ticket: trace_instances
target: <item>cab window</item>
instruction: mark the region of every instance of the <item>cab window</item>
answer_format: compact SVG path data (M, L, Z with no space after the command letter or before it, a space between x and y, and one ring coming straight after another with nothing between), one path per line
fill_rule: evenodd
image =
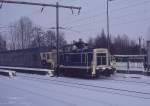
M47 55L47 59L50 59L50 54L48 53Z
M46 58L46 54L44 52L43 54L43 58L45 59Z
M106 63L106 53L97 53L97 65L106 65L107 61Z

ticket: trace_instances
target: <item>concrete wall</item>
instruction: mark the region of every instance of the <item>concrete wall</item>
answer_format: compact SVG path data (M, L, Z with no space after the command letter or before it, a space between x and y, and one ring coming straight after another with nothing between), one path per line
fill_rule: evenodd
M6 49L6 41L1 41L0 44L0 51L5 51Z
M40 55L41 52L49 52L52 50L48 47L43 47L39 48L32 48L21 50L22 49L18 50L13 50L0 52L0 66L4 66L19 67L23 67L38 68L47 68L47 66L43 66Z
M150 41L147 41L147 49L148 61L148 65L150 65Z

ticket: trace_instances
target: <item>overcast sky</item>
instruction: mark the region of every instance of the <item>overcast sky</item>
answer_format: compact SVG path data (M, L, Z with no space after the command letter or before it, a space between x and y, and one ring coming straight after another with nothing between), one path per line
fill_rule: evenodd
M103 27L106 33L106 0L58 0L60 4L65 5L81 6L82 8L80 15L77 15L77 11L74 11L74 15L72 15L72 13L70 9L60 9L60 25L61 27L65 27L68 29L64 30L65 34L65 38L69 41L71 41L75 39L82 38L86 41L89 37L95 37L98 33L102 32L101 31ZM110 27L110 32L112 36L116 36L118 34L122 35L127 33L128 37L137 41L139 36L141 36L146 40L148 36L148 29L150 29L150 0L116 0L109 2ZM35 6L14 5L10 4L3 4L2 9L0 9L0 26L6 26L20 19L20 17L25 16L29 17L35 24L40 26L44 29L51 27L54 27L56 22L55 21L55 8L53 8L45 7L43 12L41 14L41 7ZM57 0L17 0L20 1L30 1L34 2L51 3L55 4ZM0 28L0 32L4 32L8 30L7 28Z

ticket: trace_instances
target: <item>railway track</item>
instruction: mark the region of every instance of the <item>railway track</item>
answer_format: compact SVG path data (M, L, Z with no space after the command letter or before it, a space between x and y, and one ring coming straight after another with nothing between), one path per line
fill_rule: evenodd
M69 106L77 106L73 104L72 103L61 100L48 96L38 92L35 92L31 90L23 88L18 87L8 84L2 82L0 83L6 86L14 88L20 91L26 92L35 96L39 96L45 98L43 99L51 100L64 104L68 105Z
M57 79L53 79L39 78L31 76L21 75L20 76L27 79L31 79L37 81L37 80L43 82L41 83L53 84L65 86L74 87L78 88L85 89L98 92L102 92L102 90L108 93L110 93L122 95L134 97L146 99L150 99L150 93L148 92L142 92L134 90L130 90L117 88L102 86L88 84L76 82L62 81Z
M129 80L131 81L127 80L122 80L124 79L120 80L122 79L109 79L107 80L116 81L127 82L131 83L135 83L148 85L150 86L150 83L145 81L137 81Z
M117 104L111 103L110 102L98 99L87 97L83 95L84 96L81 96L77 94L71 94L67 92L67 93L65 92L53 90L48 89L50 88L41 87L43 86L38 86L38 84L28 83L25 85L30 86L31 86L37 89L46 91L47 92L52 92L64 95L65 96L74 97L80 99L78 100L84 99L82 100L87 100L92 102L96 102L98 104L103 104L109 106L117 106ZM60 98L56 98L50 97L40 93L41 92L36 93L38 92L34 92L37 90L32 91L29 89L17 87L10 84L5 83L1 83L7 86L10 86L16 89L27 92L28 93L30 93L36 96L41 96L49 100L50 99L55 101L58 102L71 106L77 106L77 105L67 101L61 100ZM17 81L21 84L25 82L23 81Z

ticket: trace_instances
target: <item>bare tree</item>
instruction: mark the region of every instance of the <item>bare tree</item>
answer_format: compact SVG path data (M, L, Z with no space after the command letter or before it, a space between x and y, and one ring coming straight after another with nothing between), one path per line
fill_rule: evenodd
M104 31L104 30L103 28L100 35L99 33L95 39L95 47L98 48L107 48L107 40L106 35Z
M3 38L1 32L0 35L0 51L5 51L6 49L6 42Z
M94 39L93 38L89 38L87 42L90 48L94 48Z
M11 43L10 41L9 46L10 50L15 50L16 48L16 39L15 38L17 37L13 36L14 32L14 26L13 28L11 24L10 26L10 39Z
M139 54L139 46L134 40L130 40L126 34L122 35L119 35L115 37L112 38L112 40L110 40L110 50L111 54L125 54L123 55L132 54ZM100 34L99 34L94 38L90 38L88 42L88 44L90 47L99 48L107 48L107 38L105 33L103 29L102 30ZM143 55L145 52L145 51L143 48L142 51Z
M31 42L29 46L30 48L34 48L44 46L44 37L43 37L45 33L42 29L38 27L34 27L32 31L32 36L30 38L30 42Z
M10 30L11 32L12 39L13 49L23 49L28 48L31 43L32 32L33 30L33 25L32 21L28 18L26 17L22 17L21 19L13 24Z
M35 27L32 34L32 38L31 42L32 42L30 46L30 47L34 48L32 47L43 47L44 46L49 47L53 49L57 48L56 47L57 40L55 39L57 39L54 31L50 30L47 30L45 33L41 28ZM59 43L60 47L65 46L63 45L67 44L67 42L64 37L64 33L60 32L59 39Z
M65 37L64 35L66 35L62 32L60 32L59 38L59 42L60 48L67 44L67 40L66 42Z
M19 21L15 22L12 26L11 24L12 27L10 27L11 43L11 49L16 50L14 49L19 49L34 48L39 47L48 46L52 48L56 48L56 42L57 44L56 36L55 32L51 30L47 30L46 32L39 27L38 27L32 23L32 22L29 18L25 17L22 17ZM67 43L67 42L64 37L64 33L62 32L60 32L59 39L59 43L60 47L61 47Z
M50 46L51 48L55 48L56 46L56 39L55 32L51 30L48 30L45 34L44 36L45 40L45 44L46 46Z
M52 48L56 48L57 39L56 36L55 32L51 30L48 30L45 34L44 36L45 40L45 45L51 47ZM60 47L61 47L67 44L67 42L64 37L64 33L62 32L61 31L59 36L58 40L59 38L59 43Z

